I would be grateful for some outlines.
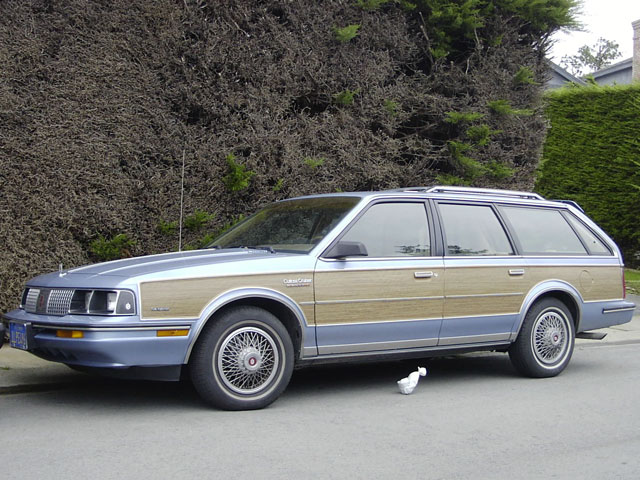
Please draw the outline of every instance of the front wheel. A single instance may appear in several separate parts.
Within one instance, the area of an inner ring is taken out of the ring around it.
[[[510,360],[516,369],[522,374],[526,376],[539,378],[556,376],[565,369],[569,362],[573,352],[575,337],[575,329],[572,315],[564,303],[554,298],[547,298],[535,303],[527,313],[517,339],[509,349]]]
[[[225,312],[218,318],[212,319],[211,324],[206,327],[194,348],[190,362],[191,379],[196,389],[203,399],[214,406],[228,410],[246,410],[262,408],[274,402],[287,386],[293,370],[293,346],[287,330],[277,318],[265,310],[255,307],[246,306],[233,308]]]

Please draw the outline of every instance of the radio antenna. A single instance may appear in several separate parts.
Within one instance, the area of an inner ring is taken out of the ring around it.
[[[182,242],[182,236],[183,216],[184,194],[184,183],[185,161],[186,150],[183,148],[182,162],[181,181],[180,209],[179,230],[179,244],[178,251],[181,252]]]

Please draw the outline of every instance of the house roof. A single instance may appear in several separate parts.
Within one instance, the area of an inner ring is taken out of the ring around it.
[[[632,68],[633,58],[629,58],[591,73],[595,80],[600,77],[608,75],[624,70]]]
[[[587,83],[583,80],[573,75],[563,68],[552,61],[547,59],[548,64],[553,71],[565,81],[575,83],[579,85],[586,85]]]

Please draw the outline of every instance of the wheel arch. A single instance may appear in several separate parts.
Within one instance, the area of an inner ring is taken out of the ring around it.
[[[579,292],[571,285],[563,281],[552,281],[540,284],[531,289],[524,302],[518,315],[511,340],[515,341],[520,331],[526,315],[530,308],[537,302],[542,299],[551,297],[560,301],[566,305],[572,315],[575,329],[577,333],[582,315],[582,308],[583,300]]]
[[[289,297],[277,291],[263,288],[254,288],[250,289],[241,289],[225,292],[214,299],[203,311],[198,322],[192,339],[183,363],[188,363],[193,349],[205,327],[219,315],[231,308],[238,306],[253,306],[261,308],[274,315],[287,329],[294,347],[294,358],[301,358],[306,335],[308,335],[306,318],[300,306]]]

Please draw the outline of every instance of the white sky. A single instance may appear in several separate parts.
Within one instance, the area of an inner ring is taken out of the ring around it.
[[[633,49],[633,30],[630,24],[636,20],[640,20],[640,0],[582,0],[582,13],[578,15],[578,19],[584,26],[585,32],[556,33],[553,37],[555,42],[549,55],[554,62],[560,63],[562,56],[576,54],[578,49],[584,45],[592,46],[600,37],[617,42],[622,56],[615,60],[614,63],[631,57]]]

